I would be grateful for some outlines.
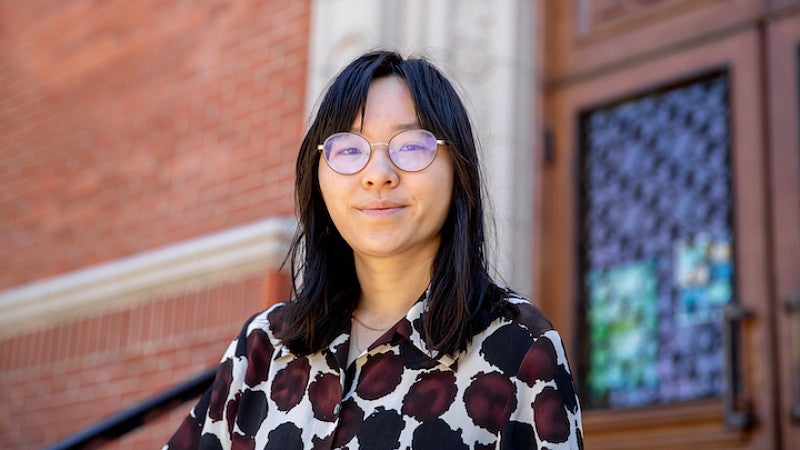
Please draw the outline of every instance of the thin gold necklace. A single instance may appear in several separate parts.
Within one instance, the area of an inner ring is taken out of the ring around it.
[[[361,353],[368,348],[370,344],[369,344],[362,348],[360,344],[361,338],[360,334],[358,327],[356,327],[351,334],[353,341],[358,352]],[[360,320],[354,315],[351,315],[352,319],[359,325],[365,329],[376,332],[383,332],[388,330],[391,326],[384,328],[379,328],[371,327],[367,325]]]
[[[354,315],[352,315],[352,318],[359,324],[366,329],[372,331],[385,331],[392,327],[391,326],[391,325],[385,328],[377,328],[367,325],[359,319]]]
[[[366,350],[366,347],[362,348],[359,341],[359,330],[356,328],[352,334],[352,336],[353,342],[358,353],[359,354]]]

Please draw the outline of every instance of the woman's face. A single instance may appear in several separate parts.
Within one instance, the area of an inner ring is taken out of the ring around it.
[[[453,165],[447,145],[440,145],[436,157],[429,167],[417,172],[403,172],[390,161],[386,145],[373,146],[369,163],[360,171],[351,175],[343,175],[333,171],[321,157],[318,172],[323,200],[338,231],[353,250],[356,258],[405,256],[434,258],[440,243],[440,232],[448,214],[453,188]],[[400,131],[420,128],[414,103],[404,80],[396,76],[375,79],[369,88],[363,117],[358,116],[349,131],[362,135],[371,143],[387,142]]]

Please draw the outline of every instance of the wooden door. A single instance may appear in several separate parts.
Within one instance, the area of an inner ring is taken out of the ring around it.
[[[798,78],[800,25],[796,0],[620,1],[572,0],[545,3],[547,29],[545,106],[549,145],[539,169],[542,194],[537,232],[539,295],[543,307],[566,336],[583,399],[587,448],[799,448],[797,408],[800,395],[800,300],[793,297],[800,289],[800,150],[798,139]]]

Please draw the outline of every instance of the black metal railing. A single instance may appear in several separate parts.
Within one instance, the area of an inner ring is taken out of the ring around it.
[[[117,439],[125,434],[151,422],[189,400],[200,396],[213,382],[217,367],[215,366],[196,376],[132,406],[110,417],[79,431],[72,435],[47,447],[46,450],[59,450],[97,448],[110,441]]]

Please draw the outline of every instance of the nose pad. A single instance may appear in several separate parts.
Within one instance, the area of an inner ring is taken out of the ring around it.
[[[368,188],[378,186],[387,186],[391,187],[396,186],[399,181],[399,176],[396,167],[389,157],[388,144],[382,143],[372,144],[372,155],[363,172],[362,181],[364,187]]]

